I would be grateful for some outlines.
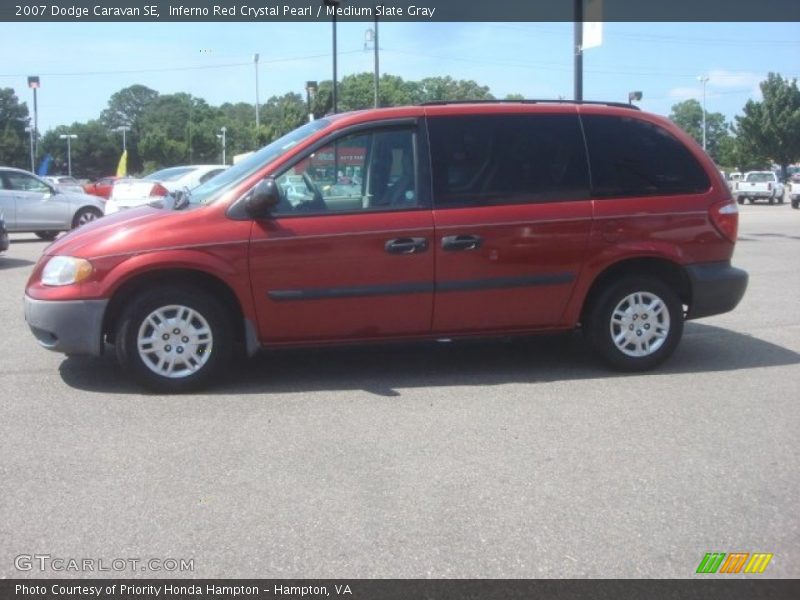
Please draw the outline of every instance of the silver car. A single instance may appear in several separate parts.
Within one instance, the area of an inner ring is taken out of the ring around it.
[[[83,187],[78,180],[70,176],[44,176],[43,179],[48,182],[54,185],[59,191],[71,193],[84,193]]]
[[[4,216],[8,232],[33,232],[39,237],[46,240],[54,239],[59,233],[79,226],[102,216],[104,206],[102,201],[96,197],[83,193],[69,193],[58,190],[51,184],[27,171],[8,167],[0,167],[0,211]]]

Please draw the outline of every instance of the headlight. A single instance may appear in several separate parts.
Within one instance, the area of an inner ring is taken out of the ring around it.
[[[74,284],[82,281],[88,278],[93,272],[93,268],[90,262],[84,259],[66,256],[55,256],[48,261],[43,270],[41,280],[44,285],[55,286],[61,286]]]

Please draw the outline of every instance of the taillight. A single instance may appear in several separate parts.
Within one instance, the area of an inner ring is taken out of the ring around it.
[[[768,188],[767,186],[768,191],[771,191],[772,189],[772,183],[768,183]]]
[[[153,185],[149,196],[156,196],[161,197],[166,196],[170,193],[166,188],[159,183]]]
[[[734,189],[738,191],[739,187],[739,182],[737,181],[734,186]]]
[[[726,200],[710,206],[709,211],[710,218],[712,223],[722,236],[735,244],[738,232],[738,217],[739,211],[736,203],[731,201]]]

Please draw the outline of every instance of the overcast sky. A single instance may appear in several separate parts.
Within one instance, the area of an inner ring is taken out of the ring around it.
[[[323,23],[78,23],[0,23],[0,87],[13,87],[21,100],[33,104],[26,76],[40,75],[39,124],[41,132],[58,125],[97,118],[114,92],[133,84],[143,84],[163,93],[188,92],[216,105],[226,102],[255,102],[254,52],[260,53],[260,100],[290,91],[303,93],[305,81],[331,78],[331,24]],[[584,52],[584,99],[627,101],[628,91],[643,91],[642,109],[668,115],[672,105],[688,98],[702,99],[702,86],[696,77],[708,74],[706,109],[734,117],[749,98],[759,98],[758,84],[771,70],[791,79],[800,76],[800,23],[606,23],[603,46]],[[450,76],[457,79],[471,79],[488,86],[497,98],[515,92],[530,98],[573,97],[572,23],[381,23],[380,28],[380,71],[416,81],[427,76]],[[373,70],[373,52],[364,50],[365,32],[372,23],[342,23],[338,24],[339,76]]]

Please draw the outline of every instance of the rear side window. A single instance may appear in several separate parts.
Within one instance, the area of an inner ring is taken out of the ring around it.
[[[594,115],[583,115],[582,119],[587,142],[592,179],[593,195],[600,197],[619,197],[703,193],[710,187],[710,182],[703,168],[684,145],[666,130],[656,125],[636,119],[612,116]]]
[[[477,115],[450,117],[429,117],[428,122],[433,182],[434,203],[438,208],[548,202],[589,198],[588,172],[585,149],[577,115],[540,115]]]

